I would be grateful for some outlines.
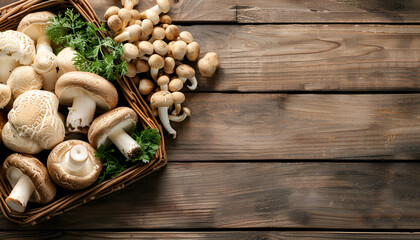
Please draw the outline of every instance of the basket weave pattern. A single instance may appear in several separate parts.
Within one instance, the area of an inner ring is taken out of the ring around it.
[[[11,191],[11,187],[5,178],[3,171],[0,169],[0,208],[5,217],[14,222],[21,224],[35,224],[41,221],[70,210],[87,202],[109,194],[113,192],[121,189],[166,165],[167,161],[163,133],[161,128],[151,111],[140,95],[135,85],[128,78],[124,77],[121,79],[117,79],[118,86],[130,106],[138,115],[143,126],[159,130],[162,140],[160,149],[156,152],[156,158],[152,160],[146,165],[135,165],[124,171],[114,178],[93,186],[81,191],[71,193],[55,200],[49,204],[44,206],[33,208],[28,207],[24,213],[12,212],[5,202],[5,200]],[[100,20],[89,3],[85,0],[21,0],[0,8],[0,31],[11,30],[16,30],[21,19],[28,13],[45,10],[55,13],[63,11],[67,8],[73,8],[77,11],[88,21],[100,26]]]

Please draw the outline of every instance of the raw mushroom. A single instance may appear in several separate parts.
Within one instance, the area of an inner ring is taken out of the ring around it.
[[[139,54],[139,50],[138,47],[131,43],[125,43],[123,46],[123,53],[122,58],[126,61],[128,62],[132,60],[137,58]]]
[[[130,19],[129,25],[132,25],[138,23],[140,27],[141,25],[141,19],[140,12],[138,10],[134,9],[130,10],[131,17],[131,21]],[[139,22],[136,21],[138,20]]]
[[[159,55],[164,56],[166,55],[168,51],[168,47],[166,42],[162,40],[157,40],[153,42],[153,47],[155,52]]]
[[[153,44],[148,41],[140,41],[137,46],[138,46],[139,52],[139,57],[143,57],[145,55],[152,55],[154,51],[154,49]]]
[[[168,76],[167,75],[164,75],[160,76],[157,80],[157,85],[159,86],[160,90],[168,91],[168,85],[170,80]]]
[[[9,86],[5,84],[1,84],[0,82],[0,109],[5,108],[3,107],[7,106],[11,99],[11,90]]]
[[[49,176],[46,167],[36,158],[32,156],[15,153],[7,157],[3,164],[3,170],[7,180],[13,188],[13,189],[6,199],[6,203],[10,208],[12,210],[16,212],[24,212],[28,201],[40,204],[46,204],[53,200],[56,194],[56,188]]]
[[[156,2],[157,4],[151,8],[149,8],[158,14],[158,15],[163,12],[164,13],[165,13],[169,12],[170,8],[170,4],[169,0],[156,0]]]
[[[204,57],[198,61],[197,65],[201,74],[205,77],[212,77],[215,72],[220,65],[219,60],[217,53],[213,52],[207,52]]]
[[[153,28],[153,23],[148,19],[144,19],[142,22],[142,26],[141,24],[142,30],[142,38],[144,37],[145,39],[140,39],[144,41],[147,40],[148,40],[148,36],[151,34],[152,34],[154,27]]]
[[[73,71],[77,71],[77,69],[74,64],[73,58],[77,56],[77,52],[70,47],[66,47],[59,52],[56,58],[56,62],[59,69],[58,73],[58,77],[60,77],[65,73]]]
[[[170,16],[166,14],[164,14],[160,16],[160,23],[162,24],[166,24],[170,25],[172,22],[172,20]]]
[[[165,62],[163,57],[157,54],[154,54],[149,57],[148,61],[150,68],[150,73],[153,79],[156,81],[159,70],[160,69],[164,67]]]
[[[104,15],[104,19],[107,20],[112,16],[114,15],[118,15],[118,10],[119,12],[120,8],[116,6],[112,6],[110,7],[109,7],[106,11]]]
[[[196,61],[198,59],[200,52],[200,48],[198,43],[196,42],[192,42],[187,45],[187,51],[186,55],[188,59],[188,60],[192,61]]]
[[[137,5],[139,1],[137,0],[121,0],[121,5],[123,5],[125,9],[132,10],[130,9],[134,9],[132,8]]]
[[[8,118],[9,122],[5,125],[10,129],[7,131],[2,131],[2,138],[4,143],[8,148],[17,152],[31,154],[35,154],[44,149],[50,150],[57,144],[63,141],[65,134],[64,126],[58,114],[58,107],[59,103],[56,95],[48,91],[38,90],[30,90],[20,95],[13,103],[13,107],[8,114]],[[27,141],[22,141],[23,139]]]
[[[177,40],[178,36],[179,38],[180,33],[179,28],[175,25],[168,25],[165,30],[166,34],[165,32],[166,39],[170,41]]]
[[[96,149],[103,145],[108,147],[112,143],[116,145],[117,147],[126,158],[131,159],[138,157],[141,153],[141,149],[139,145],[127,132],[133,131],[137,124],[138,120],[138,116],[131,108],[125,107],[119,107],[107,112],[107,113],[101,115],[94,120],[88,132],[88,139],[90,144]]]
[[[175,65],[175,60],[171,57],[165,57],[165,63],[163,69],[164,72],[168,74],[170,74],[174,73]]]
[[[0,65],[2,66],[0,70],[0,83],[5,84],[10,74],[13,69],[20,65],[30,65],[33,61],[35,57],[35,46],[33,40],[24,33],[11,30],[6,30],[8,31],[0,32]]]
[[[53,91],[57,77],[55,58],[56,57],[52,50],[50,41],[45,35],[44,29],[51,24],[49,18],[56,16],[52,13],[47,11],[43,11],[39,12],[31,13],[23,17],[18,26],[16,31],[22,32],[30,37],[36,44],[36,56],[34,60],[34,67],[37,72],[41,74],[44,80],[44,84],[43,88],[49,91]]]
[[[8,79],[7,84],[10,87],[12,95],[12,99],[16,99],[17,97],[25,92],[32,90],[39,90],[42,88],[43,82],[42,76],[38,74],[33,67],[29,66],[21,66],[14,69]]]
[[[180,40],[181,40],[188,44],[194,41],[194,39],[191,33],[187,31],[182,31],[179,35]]]
[[[79,140],[68,140],[57,145],[50,153],[48,157],[47,164],[48,171],[53,181],[58,185],[71,191],[83,189],[91,185],[96,181],[100,174],[102,169],[102,164],[100,160],[95,157],[95,150],[89,143]]]
[[[168,91],[160,91],[155,93],[151,96],[150,103],[153,109],[154,108],[158,108],[158,110],[159,118],[163,126],[169,134],[173,136],[173,138],[176,138],[176,131],[171,127],[168,116],[168,109],[173,103],[174,102],[172,94]]]
[[[107,20],[107,24],[111,31],[116,32],[122,29],[123,23],[123,22],[118,15],[111,15]]]
[[[156,27],[153,29],[152,36],[149,40],[149,42],[153,43],[154,41],[159,40],[163,40],[165,38],[166,32],[162,27]]]
[[[149,72],[150,68],[150,67],[147,61],[142,59],[138,59],[135,64],[136,64],[136,68],[139,73],[144,73]]]
[[[142,16],[146,19],[150,20],[153,24],[154,25],[158,24],[159,22],[159,13],[158,13],[155,11],[151,9],[146,10],[145,12],[141,13],[141,17]]]
[[[172,55],[175,60],[179,60],[182,61],[187,52],[187,43],[183,42],[185,41],[178,40],[173,43],[171,50]]]
[[[176,69],[176,73],[180,79],[181,80],[185,83],[186,80],[188,79],[191,83],[191,85],[187,86],[190,90],[194,90],[196,89],[198,84],[197,80],[195,76],[195,71],[193,68],[186,64],[181,64],[183,65],[179,65]]]
[[[86,72],[75,71],[66,73],[59,78],[57,82],[55,92],[59,99],[61,104],[66,105],[73,105],[69,109],[69,113],[66,122],[66,126],[70,132],[76,132],[87,133],[90,125],[94,117],[95,111],[106,111],[116,107],[118,100],[118,94],[116,89],[112,83],[97,74]]]
[[[168,87],[168,89],[172,92],[176,92],[180,91],[183,87],[183,81],[178,78],[174,78],[169,82]]]
[[[185,100],[185,95],[183,93],[179,92],[173,92],[172,94],[174,101],[175,110],[170,114],[174,115],[178,115],[181,111],[181,105]]]
[[[127,70],[128,70],[126,74],[125,75],[125,76],[130,77],[134,77],[137,73],[136,65],[130,62],[128,62],[127,65]]]
[[[124,30],[130,21],[131,19],[131,14],[130,9],[123,8],[118,11],[118,16],[122,21],[122,27],[120,31]]]
[[[122,42],[126,41],[133,42],[139,40],[141,36],[142,32],[142,27],[139,27],[141,26],[135,24],[124,29],[122,33],[121,33],[114,38],[114,41],[118,42]]]
[[[0,137],[1,135],[2,130],[7,122],[7,117],[4,111],[0,110]],[[2,141],[1,142],[1,137],[0,140],[0,145]]]
[[[139,90],[140,94],[144,95],[148,95],[153,90],[155,86],[153,82],[151,80],[147,79],[141,79],[139,83]]]
[[[183,114],[181,115],[169,115],[169,120],[175,122],[180,122],[184,121],[187,117],[191,116],[191,112],[189,108],[185,107],[182,108]]]

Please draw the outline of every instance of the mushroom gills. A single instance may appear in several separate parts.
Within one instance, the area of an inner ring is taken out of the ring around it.
[[[141,152],[141,149],[138,143],[129,135],[121,128],[118,127],[113,130],[108,136],[108,137],[117,147],[126,158],[131,159],[135,158],[139,156]]]
[[[84,166],[88,158],[88,153],[87,149],[84,146],[80,145],[76,145],[72,147],[70,151],[66,153],[64,163],[65,161],[66,166],[69,170],[73,172],[77,172],[81,170]]]
[[[17,182],[9,196],[6,198],[6,202],[9,207],[13,210],[17,212],[24,212],[28,201],[33,193],[35,189],[35,187],[29,177],[25,175],[22,175]]]
[[[67,117],[66,124],[67,129],[68,127],[69,132],[82,132],[86,133],[88,131],[89,127],[93,120],[96,108],[96,102],[90,98],[82,95],[83,96],[78,96],[73,99],[73,103],[72,107],[69,107],[69,113]]]

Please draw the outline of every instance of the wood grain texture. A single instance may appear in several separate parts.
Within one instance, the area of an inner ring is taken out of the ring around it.
[[[420,165],[416,163],[278,163],[273,162],[263,163],[217,163],[171,163],[162,171],[153,174],[145,179],[113,194],[86,204],[33,227],[28,227],[24,230],[49,230],[54,229],[67,230],[78,229],[115,230],[192,229],[237,228],[304,228],[343,229],[417,229],[420,222],[420,179],[419,175]],[[0,216],[0,223],[3,231],[23,229]]]
[[[182,30],[187,30],[193,33],[196,40],[201,46],[201,56],[210,51],[218,52],[221,63],[221,67],[213,78],[207,79],[198,74],[199,80],[198,90],[205,91],[237,91],[244,92],[251,91],[256,92],[277,91],[420,91],[420,27],[413,25],[284,25],[196,25],[194,26],[181,26]]]
[[[359,232],[328,232],[324,231],[310,232],[304,232],[300,231],[296,232],[264,231],[225,231],[203,232],[199,231],[189,232],[154,232],[132,231],[127,232],[93,231],[35,231],[13,232],[7,231],[5,232],[0,232],[0,239],[7,239],[57,239],[55,238],[72,240],[75,239],[91,240],[98,239],[145,239],[162,240],[169,239],[192,240],[198,239],[215,240],[235,240],[239,239],[244,240],[272,240],[283,239],[281,240],[292,239],[310,240],[319,239],[331,239],[350,240],[357,239],[382,240],[386,239],[399,240],[403,240],[420,239],[420,233],[404,233],[382,232],[378,233],[372,232],[367,233]]]
[[[358,159],[411,160],[420,159],[420,94],[414,94],[336,94],[321,95],[317,94],[233,94],[211,93],[187,93],[185,106],[189,106],[193,115],[183,123],[172,125],[178,132],[177,140],[168,139],[167,150],[169,161],[250,160],[293,159],[297,160],[306,159]]]
[[[283,0],[279,1],[265,0],[253,1],[255,0],[237,0],[237,21],[241,23],[302,23],[328,23],[332,22],[339,23],[420,23],[420,2],[415,0],[320,0],[315,1],[307,0],[300,1],[290,0]]]

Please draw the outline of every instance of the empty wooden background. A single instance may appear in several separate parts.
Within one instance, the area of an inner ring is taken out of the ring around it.
[[[420,2],[415,0],[320,0],[316,1],[272,0],[178,0],[173,2],[170,14],[180,29],[191,31],[203,52],[214,51],[220,55],[221,67],[212,79],[200,77],[198,91],[188,93],[186,105],[194,112],[190,119],[174,126],[178,131],[178,139],[168,141],[167,148],[169,163],[166,168],[127,188],[108,196],[91,202],[36,226],[23,228],[0,217],[0,239],[11,238],[124,239],[128,238],[149,239],[420,239],[420,234],[415,231],[420,225],[420,59]],[[90,0],[100,17],[110,5],[119,5],[120,1]],[[155,5],[153,0],[140,0],[138,9],[143,10]],[[1,5],[9,4],[12,0],[0,0]]]

